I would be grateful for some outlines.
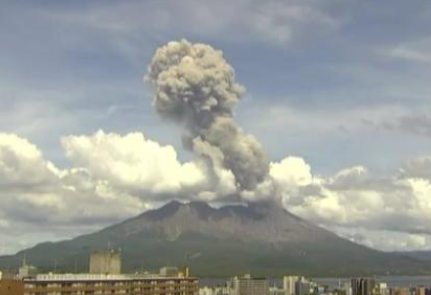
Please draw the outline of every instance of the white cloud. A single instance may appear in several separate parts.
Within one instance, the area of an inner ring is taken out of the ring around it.
[[[44,158],[41,152],[36,146],[25,139],[13,134],[0,133],[0,198],[2,202],[0,209],[0,236],[11,234],[11,228],[17,235],[26,234],[27,240],[23,245],[28,246],[44,237],[56,239],[69,237],[73,234],[87,232],[135,215],[169,199],[177,198],[213,200],[221,195],[231,194],[235,188],[233,175],[221,169],[220,183],[209,183],[206,166],[198,161],[182,163],[178,160],[176,152],[172,146],[163,146],[156,142],[147,139],[140,133],[132,133],[121,135],[100,131],[90,136],[68,136],[61,139],[64,151],[71,161],[71,166],[64,169],[57,168],[54,164]],[[14,241],[7,242],[19,247]]]
[[[87,232],[141,212],[171,198],[195,199],[222,202],[235,191],[233,176],[226,171],[220,171],[219,183],[211,183],[204,165],[196,160],[183,163],[178,160],[175,149],[147,139],[140,133],[131,133],[124,135],[100,131],[90,136],[67,136],[62,139],[63,149],[71,161],[71,166],[62,170],[44,158],[39,149],[28,141],[13,134],[0,134],[0,179],[2,205],[0,209],[0,236],[7,235],[11,229],[28,238],[22,244],[26,246],[41,239],[34,234],[36,222],[42,226],[42,237],[56,238],[55,233],[62,232],[57,238],[66,237],[82,232]],[[259,185],[255,192],[243,192],[243,198],[250,200],[260,198],[279,197],[288,210],[308,220],[313,221],[350,238],[361,240],[360,232],[372,233],[362,238],[362,243],[383,249],[425,249],[429,240],[431,216],[431,178],[422,172],[429,159],[412,160],[392,175],[376,176],[365,167],[356,166],[342,170],[332,176],[315,175],[309,165],[300,157],[288,157],[279,162],[273,162],[270,166],[270,178]],[[383,232],[388,237],[384,242],[376,232]],[[403,242],[398,245],[391,242],[399,238]]]
[[[431,178],[418,177],[410,161],[410,171],[403,170],[403,175],[397,172],[390,176],[378,176],[368,172],[365,167],[359,166],[343,170],[331,177],[308,174],[310,167],[304,162],[300,160],[293,161],[289,160],[284,160],[283,172],[273,179],[279,184],[284,203],[287,209],[303,217],[328,227],[344,226],[350,228],[362,227],[369,229],[413,233],[420,233],[431,234],[428,226],[431,221]],[[303,181],[304,170],[307,181]],[[278,169],[277,164],[271,166]],[[298,175],[296,179],[290,175]],[[272,176],[276,170],[271,170]]]
[[[86,170],[73,168],[61,170],[45,159],[39,149],[28,141],[13,134],[0,133],[0,198],[1,202],[0,211],[0,231],[2,236],[29,234],[29,240],[48,235],[52,236],[65,237],[65,233],[98,229],[101,225],[141,212],[147,206],[142,201],[115,189],[111,184],[91,177]]]
[[[19,137],[13,134],[0,134],[0,185],[9,185],[13,184],[38,186],[37,185],[51,182],[53,178],[55,178],[58,173],[58,171],[53,164],[44,160],[40,151],[32,144],[26,140]]]
[[[431,56],[430,52],[431,44],[431,38],[426,38],[424,39],[416,39],[415,41],[401,44],[388,49],[385,51],[386,55],[395,59],[403,60],[408,62],[412,62],[429,65],[431,62]]]
[[[341,236],[357,243],[365,245],[369,247],[380,249],[384,251],[412,251],[429,250],[429,245],[431,242],[431,236],[424,234],[414,234],[381,230],[369,230],[362,228],[358,228],[354,229],[350,228],[331,228],[334,230]]]
[[[294,157],[289,157],[284,159],[278,163],[271,163],[270,176],[276,181],[284,186],[302,186],[311,184],[313,181],[313,177],[311,173],[311,168],[302,158]]]
[[[72,161],[74,166],[83,167],[95,178],[108,181],[112,186],[126,187],[137,190],[141,189],[151,194],[176,193],[184,189],[203,186],[205,182],[205,176],[198,162],[190,162],[182,164],[178,161],[176,152],[172,146],[162,146],[156,142],[145,139],[142,133],[132,133],[122,136],[113,133],[107,134],[101,130],[92,136],[69,136],[62,139],[62,144],[67,155]]]

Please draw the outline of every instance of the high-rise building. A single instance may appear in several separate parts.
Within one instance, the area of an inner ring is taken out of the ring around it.
[[[375,287],[375,280],[372,278],[352,278],[351,281],[352,295],[372,295],[374,287]]]
[[[299,280],[299,277],[297,276],[284,276],[283,279],[283,290],[285,291],[285,295],[295,295],[296,284]]]
[[[234,278],[232,284],[232,290],[231,294],[234,295],[269,295],[269,281],[265,278],[254,278],[250,275],[246,275],[243,277],[238,278],[236,277]]]
[[[90,254],[90,258],[89,267],[90,274],[121,274],[121,260],[120,253],[112,251],[97,251]]]
[[[309,281],[303,277],[300,277],[298,281],[296,281],[295,286],[295,295],[308,295],[312,293],[312,282]]]

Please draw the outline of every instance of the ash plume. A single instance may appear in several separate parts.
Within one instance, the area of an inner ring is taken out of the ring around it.
[[[219,168],[230,170],[235,178],[238,190],[252,190],[268,176],[269,167],[267,158],[261,146],[255,137],[246,133],[234,123],[232,108],[240,99],[244,89],[241,85],[235,82],[234,71],[224,58],[221,51],[216,50],[205,44],[194,44],[184,40],[177,42],[171,42],[157,49],[148,68],[148,72],[145,79],[154,86],[155,92],[153,103],[158,114],[163,118],[179,123],[184,127],[183,142],[185,147],[207,160],[213,171]]]

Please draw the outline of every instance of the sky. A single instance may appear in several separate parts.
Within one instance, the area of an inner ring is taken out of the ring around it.
[[[0,254],[9,254],[47,240],[59,240],[90,232],[161,205],[171,199],[207,201],[217,203],[230,202],[227,196],[237,193],[246,201],[272,197],[268,186],[276,186],[281,204],[288,210],[353,241],[384,251],[431,250],[431,34],[431,2],[420,0],[247,0],[227,1],[181,0],[177,1],[159,0],[123,1],[101,0],[49,1],[0,0],[0,207]],[[169,42],[186,39],[192,44],[202,43],[222,52],[224,61],[233,69],[235,82],[246,89],[230,111],[234,122],[244,134],[254,136],[268,159],[268,178],[250,191],[238,192],[232,171],[222,168],[216,183],[208,180],[200,156],[183,145],[184,127],[163,118],[154,108],[154,85],[143,81],[156,50]]]

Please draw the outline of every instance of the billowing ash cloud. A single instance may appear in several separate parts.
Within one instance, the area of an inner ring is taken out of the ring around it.
[[[257,140],[251,135],[245,133],[234,123],[232,108],[240,99],[244,88],[235,81],[233,68],[226,61],[223,57],[222,52],[203,44],[194,44],[184,40],[177,42],[170,42],[157,50],[150,64],[146,78],[155,87],[154,106],[161,117],[183,124],[185,131],[183,139],[185,147],[197,154],[206,158],[213,171],[222,168],[232,171],[239,190],[252,190],[267,177],[269,168],[266,156]]]

